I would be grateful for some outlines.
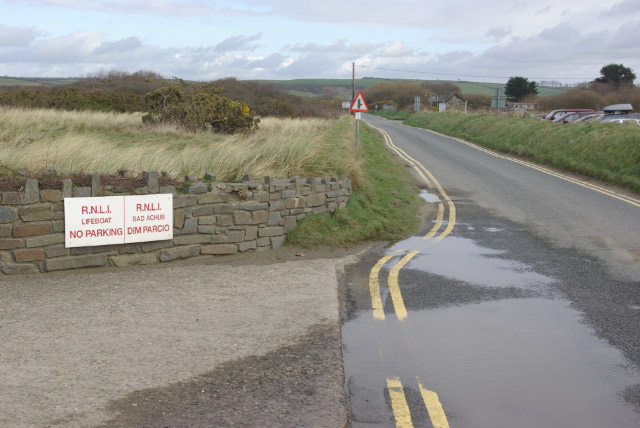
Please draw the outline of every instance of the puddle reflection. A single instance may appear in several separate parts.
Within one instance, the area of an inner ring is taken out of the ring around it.
[[[499,257],[506,252],[482,247],[473,240],[454,236],[449,236],[442,241],[426,240],[420,237],[413,237],[396,244],[388,250],[389,254],[402,250],[411,251],[417,250],[421,252],[403,269],[414,269],[442,276],[471,284],[489,287],[512,287],[527,288],[543,286],[552,282],[551,278],[537,273],[528,265],[520,262]]]

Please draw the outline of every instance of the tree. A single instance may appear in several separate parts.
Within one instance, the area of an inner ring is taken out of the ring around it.
[[[505,86],[505,93],[507,97],[518,101],[525,97],[529,95],[537,94],[538,92],[536,83],[532,81],[530,83],[527,78],[523,77],[516,76],[509,79]]]
[[[596,78],[594,82],[617,85],[624,84],[632,85],[636,77],[635,73],[630,68],[626,67],[622,64],[609,64],[600,68],[601,77]]]

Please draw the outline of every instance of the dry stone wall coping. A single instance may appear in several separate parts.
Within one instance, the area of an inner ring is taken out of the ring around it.
[[[348,176],[330,176],[319,178],[305,178],[277,179],[269,176],[259,180],[247,175],[242,183],[217,183],[215,174],[207,173],[201,181],[190,174],[182,187],[159,185],[157,171],[144,172],[144,185],[132,188],[101,184],[100,174],[90,174],[82,187],[75,187],[71,179],[62,180],[59,189],[39,189],[38,179],[27,179],[20,191],[0,192],[0,272],[4,275],[26,274],[88,267],[145,265],[195,257],[206,257],[267,250],[280,247],[285,243],[287,234],[294,229],[298,221],[310,215],[344,208],[352,191],[352,182]],[[174,238],[170,240],[105,246],[64,248],[64,198],[154,194],[173,193]]]

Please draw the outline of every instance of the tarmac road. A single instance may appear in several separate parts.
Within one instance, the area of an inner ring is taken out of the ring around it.
[[[347,272],[348,295],[347,320],[343,327],[345,374],[353,426],[442,427],[637,427],[640,422],[640,199],[622,190],[485,151],[446,137],[367,115],[364,120],[381,129],[389,146],[427,183],[423,196],[437,216],[421,233],[388,248],[375,248]]]

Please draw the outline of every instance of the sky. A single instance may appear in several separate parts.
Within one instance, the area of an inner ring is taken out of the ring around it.
[[[599,76],[600,67],[612,63],[621,63],[640,74],[640,0],[487,1],[467,0],[320,0],[0,0],[0,75],[28,77],[81,77],[93,73],[115,69],[127,71],[152,70],[165,76],[204,81],[227,77],[245,79],[351,78],[352,63],[356,63],[356,77],[407,78],[504,82],[511,76],[523,76],[535,81],[552,80],[568,83],[587,81]]]

